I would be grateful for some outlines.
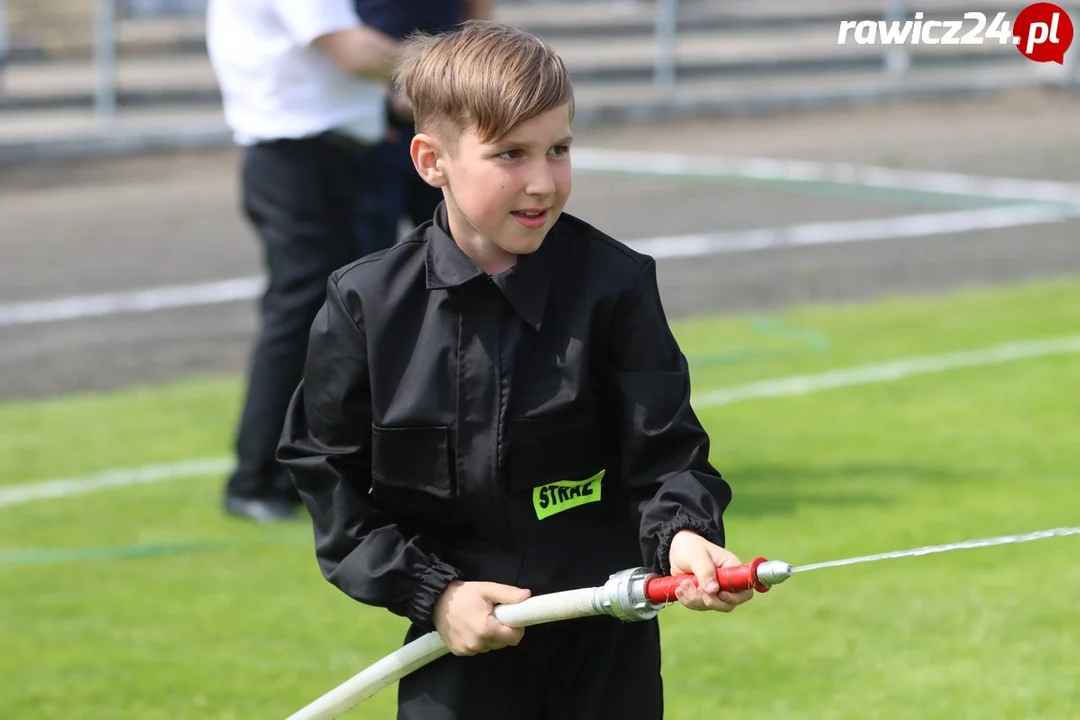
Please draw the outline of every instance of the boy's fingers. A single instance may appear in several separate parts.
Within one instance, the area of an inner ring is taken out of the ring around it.
[[[752,597],[752,591],[746,591],[734,594],[724,591],[714,594],[704,593],[691,582],[685,582],[676,589],[676,599],[688,609],[700,611],[717,611],[727,613],[732,612],[737,605]]]
[[[710,610],[726,613],[730,613],[734,611],[735,607],[716,598],[712,598],[711,601]]]
[[[485,634],[486,638],[486,644],[489,649],[500,649],[509,646],[515,646],[519,644],[523,637],[525,628],[514,628],[504,625],[492,616],[488,618],[488,623]]]
[[[706,594],[696,590],[692,590],[680,599],[686,607],[692,610],[705,611],[709,611],[730,612],[734,609],[734,605],[723,600],[721,596]]]
[[[737,593],[723,592],[719,593],[718,598],[725,603],[734,606],[744,603],[753,598],[754,592],[753,590],[745,590]]]
[[[690,582],[683,582],[676,590],[676,599],[686,607],[693,610],[702,610],[706,608],[704,598],[708,596],[701,592],[697,586]]]
[[[702,597],[702,601],[703,609],[712,611],[716,611],[728,613],[734,610],[734,606],[723,599],[723,593],[720,595],[707,595]]]
[[[715,594],[719,589],[719,585],[717,579],[717,569],[711,558],[708,554],[703,552],[691,565],[691,570],[697,580],[699,591],[708,594]]]
[[[531,591],[513,586],[494,583],[478,583],[478,589],[484,599],[493,604],[511,604],[520,602],[529,597]]]
[[[721,548],[716,548],[712,553],[714,564],[718,567],[736,567],[743,564],[739,557],[728,551]]]
[[[503,625],[497,632],[496,637],[502,647],[511,646],[515,646],[519,644],[523,638],[525,630],[524,628],[511,628]]]

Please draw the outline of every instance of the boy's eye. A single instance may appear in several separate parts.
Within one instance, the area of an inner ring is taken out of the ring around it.
[[[513,149],[515,150],[508,150],[500,153],[496,156],[501,159],[510,160],[519,158],[522,154],[521,150]]]
[[[569,152],[570,148],[566,145],[557,145],[553,146],[549,152],[556,156],[560,156],[565,155]]]

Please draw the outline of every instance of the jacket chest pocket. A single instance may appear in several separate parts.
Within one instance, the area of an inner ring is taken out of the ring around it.
[[[589,418],[571,418],[564,419],[539,418],[535,419],[517,418],[510,421],[510,442],[508,456],[508,489],[512,495],[529,497],[538,521],[572,509],[601,502],[604,490],[605,456],[602,439]]]
[[[373,424],[371,465],[372,477],[372,497],[375,502],[405,516],[424,517],[445,512],[445,503],[453,497],[453,486],[450,470],[448,427],[442,426],[418,427],[381,427]]]

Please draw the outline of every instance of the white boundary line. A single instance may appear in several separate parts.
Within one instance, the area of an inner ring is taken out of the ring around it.
[[[903,358],[889,362],[860,366],[817,374],[767,380],[707,392],[692,398],[692,405],[697,408],[718,407],[752,399],[797,396],[835,388],[896,381],[908,377],[963,368],[982,367],[1029,359],[1069,353],[1080,353],[1080,334],[1040,340],[1020,341],[983,348],[938,355]],[[0,488],[0,507],[12,506],[36,500],[62,498],[91,493],[104,489],[227,472],[233,465],[229,458],[204,458],[175,463],[112,470],[97,474]]]
[[[895,381],[918,375],[937,373],[955,369],[984,367],[1027,359],[1063,354],[1080,353],[1080,334],[1042,340],[1012,342],[985,348],[938,355],[904,358],[893,361],[830,371],[819,374],[795,376],[755,382],[724,389],[708,391],[692,399],[692,405],[701,408],[727,406],[744,400],[797,396],[837,388]]]
[[[813,223],[777,228],[754,229],[727,233],[663,237],[627,243],[632,248],[659,259],[700,256],[737,252],[858,242],[873,242],[894,239],[921,237],[1060,222],[1077,216],[1076,212],[1060,205],[1023,205],[861,220]]]
[[[939,194],[1021,201],[1080,203],[1080,185],[1054,181],[983,177],[954,173],[897,169],[849,164],[747,157],[698,156],[663,153],[584,148],[572,151],[575,170],[661,175],[740,178],[775,181],[828,183]]]
[[[261,296],[265,286],[265,278],[260,276],[227,279],[223,281],[166,286],[130,291],[90,295],[77,295],[46,300],[0,304],[0,327],[38,324],[132,313],[138,313],[249,300]]]
[[[781,227],[719,233],[662,237],[626,242],[631,247],[659,260],[771,249],[920,237],[1059,222],[1076,216],[1076,212],[1068,207],[1049,205],[1024,205],[847,221],[810,223]],[[31,325],[251,300],[261,296],[266,280],[259,275],[212,282],[165,286],[133,291],[71,296],[45,300],[0,304],[0,327]]]
[[[115,469],[91,475],[59,479],[0,488],[0,508],[24,503],[35,500],[63,498],[92,493],[103,489],[153,483],[187,477],[194,477],[226,472],[233,467],[233,462],[225,457],[189,460],[168,464],[160,464],[124,469]]]

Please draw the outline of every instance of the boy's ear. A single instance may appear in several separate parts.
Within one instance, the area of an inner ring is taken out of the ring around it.
[[[410,147],[410,154],[415,168],[423,180],[433,187],[441,188],[447,184],[447,180],[441,160],[443,153],[441,147],[436,139],[426,133],[418,133],[413,138]]]

